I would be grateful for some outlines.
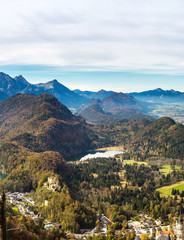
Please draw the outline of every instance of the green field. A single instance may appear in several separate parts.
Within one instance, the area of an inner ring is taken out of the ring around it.
[[[130,160],[123,160],[124,165],[125,164],[134,165],[132,164],[137,164],[141,165],[142,164],[147,165],[147,162],[142,162],[136,161],[132,159]]]
[[[174,184],[167,186],[161,187],[163,188],[159,188],[155,191],[159,191],[161,194],[161,196],[166,197],[170,195],[171,195],[172,190],[173,188],[180,191],[184,190],[184,181],[179,181],[181,182],[178,182]]]
[[[159,169],[160,172],[166,176],[167,176],[167,174],[171,173],[173,171],[171,165],[163,165],[161,169]],[[179,166],[175,165],[174,166],[175,170],[179,170],[181,168]]]

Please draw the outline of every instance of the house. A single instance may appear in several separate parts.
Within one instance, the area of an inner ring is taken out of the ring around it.
[[[47,223],[46,225],[45,223],[44,229],[49,230],[54,228],[53,224],[51,223]]]
[[[156,240],[165,240],[174,239],[174,234],[170,231],[160,231],[162,232],[157,232],[156,235]]]
[[[150,220],[146,220],[144,223],[144,225],[148,227],[152,227],[153,226],[153,222]]]
[[[160,224],[161,226],[161,221],[158,219],[156,219],[155,222],[155,224],[159,226]]]
[[[136,235],[135,238],[135,240],[140,240],[140,237]]]
[[[175,234],[178,240],[181,239],[181,240],[184,239],[183,232],[183,226],[181,222],[181,217],[179,217],[176,222],[174,226],[173,224],[174,235]]]

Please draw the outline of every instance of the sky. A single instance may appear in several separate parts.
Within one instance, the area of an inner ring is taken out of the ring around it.
[[[128,92],[139,91],[156,88],[172,89],[184,91],[184,0],[132,0],[58,0],[0,0],[0,7],[1,11],[0,18],[0,71],[8,74],[13,77],[21,74],[31,83],[45,82],[56,79],[71,89],[92,90],[98,90],[102,89]]]

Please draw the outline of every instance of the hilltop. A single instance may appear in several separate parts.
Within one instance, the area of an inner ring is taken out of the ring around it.
[[[149,120],[133,120],[121,122],[110,126],[109,127],[104,125],[98,126],[93,126],[93,130],[98,134],[100,139],[104,139],[99,143],[105,145],[110,143],[113,145],[122,145],[126,151],[139,157],[143,160],[150,156],[160,156],[179,159],[184,159],[184,125],[177,123],[172,119],[167,117],[162,117],[153,122]]]
[[[116,117],[114,117],[105,113],[101,107],[100,104],[96,103],[85,107],[85,108],[78,112],[78,116],[79,115],[85,118],[85,119],[88,123],[95,124],[101,123],[108,124],[116,123],[120,121],[120,118]]]
[[[62,104],[53,96],[45,93],[37,96],[30,94],[19,94],[9,98],[0,103],[0,142],[9,141],[25,147],[35,152],[52,151],[58,151],[63,157],[67,159],[89,149],[92,142],[90,138],[93,134],[90,133],[83,119],[74,115]]]

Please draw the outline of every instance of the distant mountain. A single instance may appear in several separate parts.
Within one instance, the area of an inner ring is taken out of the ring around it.
[[[84,117],[87,122],[92,123],[98,123],[113,124],[118,122],[123,119],[128,119],[126,120],[135,119],[144,119],[155,120],[155,118],[145,114],[143,113],[147,111],[147,104],[144,103],[140,101],[129,95],[128,95],[121,93],[113,93],[113,94],[107,97],[102,100],[96,99],[91,99],[77,114],[83,117]]]
[[[0,72],[0,90],[6,94],[7,96],[11,96],[19,92],[19,93],[23,91],[29,84],[22,76],[17,76],[19,77],[12,78],[8,75],[4,73]]]
[[[89,99],[94,98],[91,96],[97,92],[89,91],[82,91],[78,89],[74,89],[76,90],[73,90],[73,92],[81,96]]]
[[[109,115],[105,113],[98,103],[94,104],[93,104],[86,107],[80,111],[78,112],[78,116],[79,115],[85,118],[86,121],[91,124],[112,124],[116,123],[120,121],[120,118],[114,117]]]
[[[70,108],[76,108],[83,104],[87,103],[88,99],[75,93],[63,85],[56,80],[54,80],[46,83],[42,83],[34,85],[39,89],[40,94],[45,92],[53,95],[54,96],[61,102],[65,105]]]
[[[92,95],[92,98],[99,99],[101,100],[106,98],[106,97],[110,96],[116,92],[111,91],[107,91],[102,89],[103,90],[101,90],[97,92]]]
[[[88,99],[77,94],[72,91],[60,83],[56,80],[50,81],[46,83],[35,84],[31,84],[21,75],[14,78],[13,78],[6,74],[1,72],[0,75],[0,101],[4,100],[6,98],[14,95],[18,93],[33,94],[38,95],[42,93],[46,93],[51,94],[54,96],[61,102],[65,105],[70,108],[77,108],[81,105],[87,103]]]
[[[91,140],[89,136],[92,135],[88,130],[84,121],[79,117],[75,116],[62,104],[53,96],[45,93],[38,96],[31,94],[19,94],[9,98],[0,103],[0,143],[6,141],[13,142],[30,150],[35,152],[54,151],[58,152],[66,159],[79,154],[87,150],[91,147]]]
[[[103,109],[106,111],[113,111],[117,108],[126,108],[135,110],[143,113],[147,112],[147,104],[144,103],[131,96],[127,94],[121,93],[115,93],[111,95],[102,100],[101,104]]]
[[[161,103],[178,103],[182,102],[183,104],[184,98],[184,93],[182,92],[176,91],[172,89],[170,90],[164,90],[160,88],[158,88],[156,89],[147,91],[139,92],[134,92],[130,93],[130,95],[142,101],[148,102]]]
[[[17,80],[15,81],[21,83],[27,86],[31,84],[21,75],[20,75],[18,76],[17,76],[13,79]]]
[[[94,99],[92,98],[96,99],[100,99],[101,100],[113,94],[114,93],[116,92],[110,91],[103,90],[103,89],[97,92],[87,91],[82,91],[78,89],[76,90],[74,90],[74,92],[81,96],[83,96],[89,99]]]

